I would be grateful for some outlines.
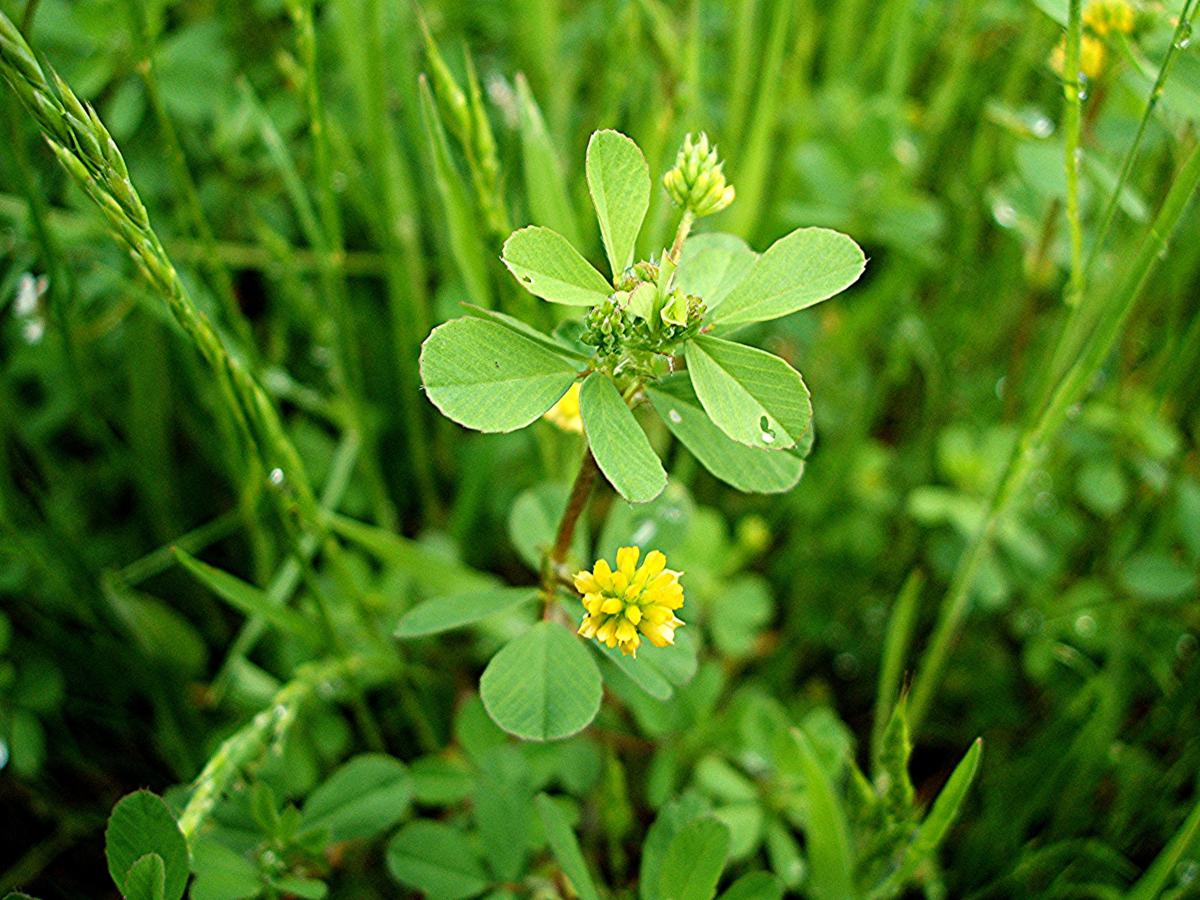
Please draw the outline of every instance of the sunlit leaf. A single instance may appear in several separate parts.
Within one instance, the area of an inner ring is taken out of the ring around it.
[[[612,287],[606,280],[563,236],[548,228],[537,226],[530,226],[514,232],[505,242],[502,253],[502,259],[519,283],[532,294],[552,302],[580,306],[591,306],[603,302],[612,292]]]
[[[648,165],[640,149],[630,138],[616,131],[602,130],[594,133],[589,141],[586,157],[586,172],[589,189],[599,222],[604,245],[614,278],[632,264],[636,241],[649,205],[651,182]]]
[[[422,346],[420,361],[422,379],[431,402],[447,417],[464,426],[486,432],[505,432],[524,427],[534,421],[559,399],[576,379],[576,365],[566,358],[496,322],[475,318],[459,318],[434,329]]]
[[[733,440],[753,448],[775,450],[787,449],[799,443],[811,426],[812,410],[810,395],[799,373],[778,356],[745,345],[705,336],[687,343],[686,357],[693,387],[705,411],[716,425]]]
[[[835,295],[857,281],[865,267],[866,259],[858,245],[846,235],[825,228],[803,228],[795,231],[775,242],[753,265],[746,276],[727,295],[712,316],[713,323],[732,325],[774,319],[808,307]]]
[[[681,373],[647,387],[647,394],[656,410],[672,433],[714,476],[742,491],[753,493],[777,493],[789,490],[799,481],[804,471],[805,462],[794,454],[752,448],[733,440],[714,424],[702,407],[687,375]]]
[[[632,502],[646,502],[659,495],[666,486],[667,476],[648,439],[611,379],[603,373],[595,372],[584,381],[580,395],[580,408],[588,441],[597,464],[608,480],[621,495]]]

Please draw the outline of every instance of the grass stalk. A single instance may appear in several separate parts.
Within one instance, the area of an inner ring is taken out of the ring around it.
[[[240,308],[229,269],[215,251],[215,236],[201,203],[198,190],[177,132],[164,102],[155,65],[153,41],[150,35],[142,0],[125,0],[136,59],[134,66],[145,88],[148,102],[156,123],[175,186],[182,200],[185,213],[203,251],[202,265],[222,307],[224,317],[250,358],[256,357],[256,345],[250,325]]]
[[[374,163],[373,175],[379,200],[375,225],[385,260],[385,277],[393,335],[393,362],[399,384],[401,414],[410,462],[420,504],[427,516],[435,516],[439,505],[428,441],[424,440],[427,431],[417,365],[420,343],[430,324],[425,288],[421,249],[414,228],[401,229],[401,224],[408,218],[401,186],[412,181],[409,173],[399,171],[406,166],[391,129],[382,85],[386,83],[381,0],[368,0],[364,7],[365,27],[364,65],[358,70],[364,77],[358,93],[363,110],[369,157]]]
[[[1122,192],[1131,173],[1151,118],[1161,98],[1178,46],[1185,35],[1190,33],[1192,19],[1200,6],[1193,0],[1185,0],[1170,44],[1161,64],[1143,110],[1134,138],[1123,159],[1117,182],[1107,201],[1083,268],[1081,278],[1091,273],[1113,222]],[[1063,374],[1069,360],[1073,358],[1085,336],[1095,323],[1095,309],[1091,304],[1074,303],[1046,371],[1046,379],[1042,388],[1043,402],[1052,387]]]
[[[990,551],[996,530],[1023,487],[1030,471],[1043,460],[1044,452],[1065,419],[1069,408],[1083,399],[1094,376],[1115,345],[1148,277],[1165,251],[1189,201],[1200,182],[1200,145],[1194,147],[1177,173],[1162,205],[1125,275],[1103,301],[1096,328],[1088,336],[1075,361],[1022,432],[989,501],[980,524],[969,541],[942,602],[933,635],[921,659],[910,704],[910,725],[915,733],[927,713],[968,610],[972,587],[981,565]]]
[[[67,84],[50,70],[49,76],[10,19],[0,13],[0,71],[40,128],[62,166],[102,212],[116,239],[127,249],[142,274],[164,302],[170,314],[213,373],[223,407],[243,440],[250,460],[264,474],[278,468],[288,486],[288,497],[277,494],[288,507],[294,506],[308,524],[317,522],[317,505],[303,466],[269,397],[243,363],[231,355],[207,318],[197,309],[164,248],[131,181],[119,149],[94,111],[82,104]]]
[[[1086,94],[1086,83],[1080,71],[1080,59],[1082,35],[1082,0],[1069,0],[1065,59],[1063,77],[1063,88],[1066,101],[1064,120],[1064,166],[1066,178],[1066,213],[1068,222],[1070,251],[1070,273],[1066,297],[1067,306],[1076,307],[1083,303],[1084,288],[1083,237],[1079,201],[1079,172],[1083,151],[1081,145],[1081,124],[1082,102]]]
[[[344,235],[338,200],[335,195],[329,127],[320,86],[316,36],[312,0],[288,0],[287,7],[293,21],[298,51],[304,74],[304,95],[314,162],[315,190],[325,264],[319,269],[323,290],[332,308],[332,318],[337,334],[339,386],[352,420],[352,426],[363,438],[365,451],[362,455],[362,470],[372,496],[376,516],[382,526],[395,529],[399,523],[379,466],[377,429],[373,427],[365,408],[362,371],[355,339],[355,331],[347,281],[341,263],[344,252]]]
[[[391,672],[392,664],[389,659],[376,659],[360,655],[346,657],[303,666],[297,670],[296,676],[279,690],[268,705],[247,724],[224,741],[205,765],[196,780],[190,797],[179,818],[179,826],[189,843],[194,843],[200,829],[219,801],[245,769],[285,739],[303,707],[314,695],[327,696],[331,688],[335,690],[346,682],[361,686],[364,680],[380,681]]]

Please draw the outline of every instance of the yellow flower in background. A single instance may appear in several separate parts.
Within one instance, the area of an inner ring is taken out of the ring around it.
[[[583,433],[583,424],[580,409],[580,383],[576,382],[570,388],[542,417],[564,431],[578,433]]]
[[[1135,22],[1134,8],[1125,0],[1093,0],[1084,10],[1082,16],[1083,25],[1101,37],[1111,34],[1128,34],[1133,31]]]
[[[1106,48],[1102,41],[1088,34],[1083,34],[1081,38],[1080,55],[1080,72],[1090,80],[1095,80],[1103,72],[1106,55]],[[1064,36],[1051,52],[1050,63],[1051,67],[1059,75],[1063,77],[1065,70],[1066,40]]]
[[[674,613],[684,605],[683,587],[679,582],[680,572],[666,569],[666,555],[656,550],[649,552],[639,568],[639,547],[621,547],[617,552],[615,572],[605,560],[598,560],[591,571],[580,571],[574,577],[575,586],[583,596],[582,601],[587,612],[577,633],[586,638],[594,638],[610,647],[618,647],[623,654],[635,656],[643,635],[656,647],[672,645],[676,629],[684,624]]]

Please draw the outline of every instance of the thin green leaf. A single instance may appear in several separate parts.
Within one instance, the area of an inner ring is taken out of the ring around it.
[[[444,129],[426,78],[423,74],[419,80],[419,90],[421,119],[427,138],[434,183],[441,198],[451,250],[470,297],[475,302],[486,307],[492,305],[492,294],[488,277],[486,259],[476,213],[461,175],[453,161]]]
[[[307,641],[317,642],[321,639],[319,629],[302,615],[287,607],[272,603],[264,591],[231,574],[202,562],[176,547],[173,553],[180,564],[221,599],[240,612],[248,616],[261,618],[265,622],[287,633]]]
[[[444,594],[483,589],[494,583],[492,578],[474,570],[419,543],[383,528],[343,516],[334,514],[327,521],[335,533],[364,549],[381,561],[408,575],[427,592]]]
[[[555,622],[541,621],[524,634],[510,642],[495,655],[486,668],[480,681],[480,695],[488,712],[496,723],[509,732],[526,740],[547,741],[565,738],[585,728],[598,713],[602,694],[601,676],[595,662],[575,636]]]
[[[534,295],[555,303],[580,306],[592,306],[602,302],[612,293],[612,287],[600,273],[560,234],[548,228],[537,226],[530,226],[513,232],[504,244],[502,258],[505,264],[522,286]]]
[[[726,296],[712,316],[713,323],[731,325],[774,319],[804,309],[839,293],[859,279],[867,262],[862,251],[850,237],[832,230],[821,228],[803,228],[794,231],[774,243],[754,264],[745,278]]]
[[[924,862],[935,852],[957,816],[976,774],[982,752],[982,738],[977,738],[950,776],[910,844],[905,848],[903,863],[887,883],[898,888],[904,885]]]
[[[1127,895],[1126,900],[1152,900],[1160,895],[1183,858],[1192,851],[1200,841],[1200,802],[1198,802],[1171,840]]]
[[[438,597],[420,603],[402,616],[394,633],[397,638],[415,638],[439,633],[472,624],[504,611],[517,607],[537,597],[537,591],[521,587],[497,588],[445,597]]]
[[[808,739],[799,728],[792,728],[789,732],[796,748],[801,771],[805,780],[805,796],[808,813],[805,835],[811,872],[810,888],[813,895],[824,900],[848,900],[858,895],[854,882],[854,858],[845,813],[833,786]]]
[[[553,800],[545,794],[539,794],[535,799],[535,804],[546,834],[549,845],[563,872],[569,879],[576,894],[583,900],[599,900],[599,896],[578,841]]]
[[[914,570],[905,582],[895,603],[885,633],[885,643],[877,687],[871,742],[872,758],[876,758],[892,708],[900,694],[900,683],[904,665],[904,659],[910,643],[924,577],[920,570]]]
[[[516,78],[524,183],[532,220],[547,225],[566,237],[575,247],[583,246],[575,210],[573,206],[559,155],[546,127],[542,114],[523,74],[518,73]]]
[[[603,130],[592,133],[586,155],[586,172],[589,189],[597,215],[606,252],[614,278],[632,264],[636,241],[649,205],[651,182],[648,165],[641,151],[633,140],[617,131]]]
[[[615,489],[630,502],[639,503],[647,502],[660,494],[667,484],[667,476],[645,433],[610,378],[603,373],[595,372],[584,381],[580,394],[580,409],[589,444],[598,466]]]
[[[777,450],[790,448],[800,442],[811,427],[812,415],[811,398],[800,374],[781,358],[761,350],[707,336],[702,336],[686,345],[685,354],[693,387],[704,409],[717,427],[732,439],[751,448]]]
[[[713,423],[703,409],[686,374],[680,373],[648,387],[646,392],[652,404],[674,436],[716,477],[742,491],[753,493],[778,493],[790,490],[800,479],[805,469],[805,462],[793,454],[750,448],[731,439]]]
[[[459,318],[435,328],[423,344],[420,359],[421,376],[431,402],[447,417],[464,426],[486,432],[506,432],[525,427],[539,417],[563,395],[575,380],[577,369],[573,362],[503,325],[475,318]]]

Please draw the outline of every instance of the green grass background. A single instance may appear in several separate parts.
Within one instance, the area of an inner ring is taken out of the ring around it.
[[[55,897],[105,896],[102,821],[123,792],[190,782],[221,738],[248,720],[313,651],[270,626],[264,633],[177,566],[174,545],[264,588],[288,565],[303,609],[324,611],[345,651],[362,628],[382,647],[398,614],[431,591],[427,559],[452,561],[531,584],[509,512],[524,490],[569,480],[579,447],[544,424],[514,436],[471,436],[435,415],[416,384],[417,345],[465,299],[551,326],[555,320],[502,271],[498,248],[511,229],[548,216],[595,260],[602,254],[581,171],[589,132],[615,126],[637,139],[659,177],[687,131],[705,130],[719,144],[738,202],[702,227],[739,234],[759,250],[797,225],[827,225],[852,234],[871,260],[861,283],[823,306],[754,330],[754,341],[798,365],[815,397],[817,442],[801,485],[781,498],[744,497],[717,484],[663,434],[652,434],[678,486],[673,507],[650,516],[664,530],[682,518],[703,684],[714,685],[726,718],[752,698],[769,698],[797,721],[814,715],[865,764],[877,709],[914,672],[922,708],[911,772],[920,798],[931,799],[973,738],[985,738],[984,765],[929,882],[956,896],[1103,896],[1128,890],[1179,833],[1160,885],[1185,897],[1200,878],[1194,809],[1200,784],[1200,377],[1200,219],[1193,204],[1135,292],[1127,289],[1156,214],[1192,154],[1200,115],[1200,52],[1175,25],[1182,3],[1140,3],[1136,34],[1109,38],[1104,67],[1074,112],[1048,59],[1067,22],[1066,1],[783,0],[428,2],[421,7],[439,51],[431,56],[411,5],[337,0],[318,4],[311,33],[276,0],[0,0],[40,54],[104,119],[181,280],[238,365],[262,385],[319,498],[245,447],[223,381],[60,166],[8,86],[0,99],[0,674],[0,883]],[[674,791],[697,785],[696,762],[712,757],[749,765],[729,719],[689,718],[683,692],[671,710],[607,706],[592,743],[606,761],[580,835],[589,861],[615,891],[633,884],[644,831],[660,801],[644,756],[675,748]],[[407,761],[464,748],[454,723],[498,637],[488,634],[400,651],[399,673],[359,695],[342,725],[306,723],[312,772],[281,792],[300,799],[339,756],[376,745]],[[321,504],[408,538],[414,561],[319,545],[314,564],[287,563]],[[1065,363],[1094,353],[1062,420],[1030,456],[986,542],[976,540],[1017,442],[1037,426],[1051,381],[1065,370]],[[330,875],[334,896],[394,896],[380,860],[363,854]],[[659,250],[674,228],[665,192],[656,188],[639,253]],[[932,632],[949,617],[944,676],[920,695]],[[448,87],[475,82],[486,132]],[[1113,321],[1115,341],[1097,342],[1088,326]],[[1162,97],[1151,90],[1175,41]],[[1064,141],[1082,150],[1072,178]],[[756,868],[758,849],[728,870]],[[1128,317],[1106,318],[1128,298]]]

